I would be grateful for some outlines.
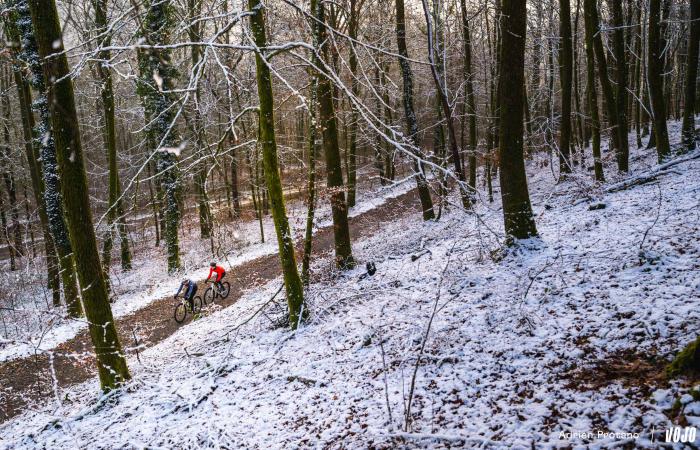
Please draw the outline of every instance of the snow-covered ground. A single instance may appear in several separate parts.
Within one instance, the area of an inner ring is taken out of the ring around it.
[[[596,186],[587,172],[559,184],[540,160],[529,162],[529,184],[540,237],[512,249],[504,249],[499,194],[493,204],[480,202],[472,215],[453,208],[438,222],[425,222],[414,212],[353,246],[359,262],[375,261],[378,273],[366,277],[362,267],[343,274],[328,274],[307,292],[313,319],[294,333],[274,325],[283,312],[267,302],[280,285],[279,279],[249,293],[230,308],[213,311],[129,361],[134,380],[122,390],[99,398],[97,379],[56,393],[52,404],[40,406],[0,426],[0,448],[405,448],[424,447],[509,448],[655,448],[672,422],[666,414],[679,398],[688,424],[700,427],[700,403],[687,394],[689,388],[676,382],[647,392],[637,385],[612,378],[602,369],[624,354],[669,358],[698,334],[700,288],[700,160],[695,153],[650,182],[611,193],[606,189],[622,179],[607,162],[608,185]],[[633,149],[630,177],[655,170],[655,153]],[[670,123],[671,136],[678,141],[678,124]]]
[[[277,243],[271,217],[264,217],[263,224],[265,243],[261,242],[260,227],[258,220],[232,222],[227,224],[217,224],[215,231],[217,257],[212,257],[210,241],[198,238],[198,224],[190,224],[181,239],[182,261],[183,268],[180,275],[170,276],[165,269],[166,256],[164,247],[151,248],[144,254],[139,254],[134,260],[132,270],[124,273],[116,262],[111,272],[115,300],[111,308],[116,318],[128,315],[156,300],[175,294],[182,278],[203,279],[207,276],[211,259],[222,261],[225,267],[232,268],[257,258],[277,252]],[[26,291],[7,292],[17,297],[7,312],[0,311],[2,318],[0,333],[0,362],[50,350],[73,337],[87,326],[85,320],[68,318],[63,308],[47,307],[49,294],[39,281],[34,281]],[[359,192],[356,206],[350,210],[349,215],[354,217],[382,205],[388,200],[407,192],[414,187],[410,180],[402,180],[390,186],[373,188]],[[291,229],[298,240],[303,236],[307,208],[301,200],[288,203]],[[327,201],[322,198],[319,202],[315,224],[315,230],[332,224],[330,208]],[[6,278],[4,286],[21,286],[23,274],[6,272],[1,276]],[[32,267],[33,277],[45,273],[41,267]],[[154,238],[150,236],[146,238],[152,242]]]

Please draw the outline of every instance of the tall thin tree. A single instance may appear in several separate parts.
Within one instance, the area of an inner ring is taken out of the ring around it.
[[[315,18],[312,23],[314,39],[320,47],[315,49],[314,56],[314,63],[321,72],[318,78],[317,90],[318,98],[320,123],[322,130],[324,154],[326,163],[327,181],[327,187],[330,191],[330,197],[333,222],[336,264],[341,268],[349,268],[354,267],[355,263],[352,252],[348,219],[348,208],[345,197],[338,139],[337,119],[335,113],[333,89],[327,73],[323,73],[326,67],[321,60],[321,55],[326,62],[329,55],[326,28],[325,7],[321,1],[311,0],[311,11]]]
[[[666,119],[667,113],[663,90],[663,83],[664,53],[666,49],[661,46],[662,39],[660,30],[661,14],[661,0],[650,0],[649,7],[648,32],[648,61],[647,74],[648,86],[651,103],[651,110],[656,140],[656,144],[658,159],[659,163],[670,154],[670,150]]]
[[[399,59],[399,64],[403,80],[403,101],[408,134],[414,147],[415,156],[413,165],[422,212],[424,220],[430,220],[435,218],[434,208],[425,174],[423,162],[425,157],[421,148],[420,138],[418,134],[418,126],[417,119],[414,107],[413,77],[408,58],[408,50],[406,42],[406,28],[404,0],[396,0],[396,36]]]
[[[698,53],[700,49],[700,1],[691,1],[690,10],[690,32],[688,36],[686,74],[686,82],[684,96],[684,105],[682,129],[683,138],[683,142],[686,147],[691,150],[695,147],[696,136],[694,115],[696,111],[694,106],[696,94],[696,85],[698,62]]]
[[[248,0],[249,9],[254,13],[250,17],[250,22],[255,48],[256,74],[259,103],[259,126],[265,172],[265,179],[269,194],[273,218],[278,242],[280,259],[287,296],[290,326],[294,329],[306,313],[304,306],[303,287],[298,271],[296,262],[294,242],[289,226],[279,172],[277,149],[274,124],[274,105],[271,81],[271,74],[266,55],[267,40],[265,26],[264,8],[259,0]]]
[[[105,129],[103,134],[108,157],[109,175],[109,185],[107,222],[108,228],[103,245],[103,263],[106,268],[110,266],[113,243],[113,227],[116,222],[120,241],[121,266],[123,270],[131,270],[131,252],[129,246],[121,192],[119,173],[117,161],[117,148],[115,124],[115,107],[113,82],[109,62],[111,58],[111,52],[108,48],[111,44],[111,32],[108,27],[107,12],[107,0],[92,0],[95,16],[95,24],[99,37],[99,44],[101,48],[98,54],[99,61],[95,68],[99,79]]]
[[[34,134],[40,152],[44,186],[44,197],[49,227],[58,256],[65,303],[70,315],[74,317],[82,317],[82,309],[75,272],[74,249],[69,234],[64,212],[63,187],[58,173],[56,133],[54,133],[48,97],[48,89],[45,72],[42,67],[38,45],[39,33],[30,15],[30,6],[26,0],[17,0],[16,5],[16,25],[22,40],[22,58],[29,66],[31,73],[30,82],[37,96],[32,105],[39,118]]]
[[[45,76],[48,83],[48,103],[57,153],[57,160],[62,181],[61,187],[71,242],[76,255],[76,264],[91,338],[97,358],[98,373],[103,390],[113,389],[130,377],[126,362],[119,340],[109,301],[94,230],[84,163],[72,80],[64,47],[57,9],[54,0],[29,0],[32,23]]]
[[[559,161],[560,175],[572,172],[571,159],[571,108],[572,86],[572,72],[573,68],[571,20],[570,4],[569,0],[559,0],[560,12],[560,28],[561,42],[559,64],[561,88],[561,118],[559,148]]]

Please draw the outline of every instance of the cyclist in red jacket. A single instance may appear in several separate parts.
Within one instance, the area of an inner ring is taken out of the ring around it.
[[[222,287],[221,280],[225,277],[226,272],[224,268],[216,264],[216,262],[210,262],[210,271],[206,281],[208,281],[211,279],[213,274],[216,274],[216,278],[213,280],[217,288],[221,291]]]

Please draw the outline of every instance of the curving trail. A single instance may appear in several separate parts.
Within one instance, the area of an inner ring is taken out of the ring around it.
[[[56,381],[61,388],[86,381],[95,375],[95,360],[87,329],[73,338],[56,347],[52,351],[0,363],[0,423],[22,413],[30,404],[54,396],[53,388],[52,365],[56,375]],[[171,296],[152,302],[140,310],[118,319],[117,326],[121,342],[128,353],[134,353],[138,344],[140,348],[153,346],[176,332],[180,325],[173,319],[173,300]],[[272,280],[280,275],[279,261],[277,253],[255,259],[229,269],[226,278],[231,284],[231,293],[226,300],[217,299],[219,305],[227,307],[236,302],[245,291]],[[382,205],[350,219],[351,237],[355,240],[372,235],[381,230],[381,225],[418,210],[419,204],[416,194],[414,190],[389,200]],[[313,253],[316,258],[333,250],[333,229],[329,226],[319,230],[314,234]],[[198,285],[201,293],[205,287],[202,280]],[[300,252],[302,242],[298,242],[297,251]],[[186,324],[192,319],[189,315]],[[135,335],[139,338],[136,344]]]

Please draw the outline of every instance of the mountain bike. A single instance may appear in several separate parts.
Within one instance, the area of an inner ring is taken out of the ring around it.
[[[207,305],[212,303],[218,298],[226,299],[229,295],[230,291],[230,285],[227,281],[222,282],[218,285],[213,281],[207,281],[207,283],[212,283],[212,285],[207,288],[203,295],[204,305]]]
[[[185,319],[188,312],[193,315],[199,314],[201,312],[202,304],[202,299],[198,296],[194,296],[191,307],[190,302],[183,297],[179,297],[180,301],[175,307],[174,318],[177,323],[182,323]]]

